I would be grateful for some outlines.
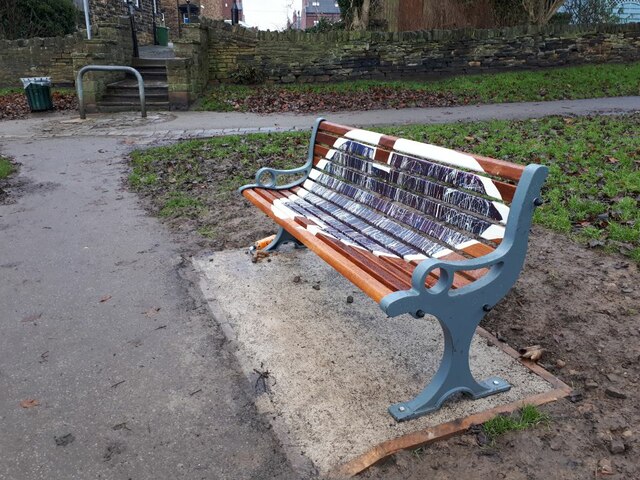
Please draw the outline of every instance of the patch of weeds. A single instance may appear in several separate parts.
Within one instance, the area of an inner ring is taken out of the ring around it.
[[[424,454],[426,451],[427,447],[423,446],[424,447],[419,447],[412,450],[411,451],[412,456],[416,458],[417,459],[421,459]]]
[[[16,171],[14,164],[8,159],[4,157],[0,156],[0,181],[7,178]]]
[[[197,199],[182,193],[172,193],[165,202],[158,215],[165,217],[188,216],[198,215],[200,210],[204,205]]]
[[[509,415],[499,415],[486,422],[482,426],[482,430],[490,442],[494,443],[496,438],[510,431],[520,431],[532,428],[541,425],[548,425],[551,420],[549,415],[540,411],[535,405],[525,405],[520,410]]]
[[[206,225],[196,229],[197,233],[206,238],[212,239],[216,238],[217,234],[217,231],[214,226]]]

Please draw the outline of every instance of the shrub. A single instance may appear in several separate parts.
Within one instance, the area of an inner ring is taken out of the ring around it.
[[[10,40],[24,38],[62,36],[74,32],[76,28],[76,21],[78,17],[78,11],[72,0],[1,0],[0,5],[0,37]]]
[[[253,85],[263,83],[266,78],[265,73],[260,69],[254,66],[248,65],[239,65],[234,71],[230,72],[229,76],[232,83],[244,85]]]

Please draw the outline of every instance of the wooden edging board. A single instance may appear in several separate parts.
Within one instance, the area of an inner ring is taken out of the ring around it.
[[[513,412],[525,405],[542,405],[568,396],[573,389],[536,363],[528,360],[520,359],[518,352],[504,343],[481,327],[477,327],[477,334],[512,357],[553,386],[552,390],[474,414],[469,416],[431,427],[380,443],[363,454],[336,468],[330,474],[330,478],[346,478],[355,476],[375,464],[401,450],[414,449],[467,431],[471,426],[481,424],[500,414]]]

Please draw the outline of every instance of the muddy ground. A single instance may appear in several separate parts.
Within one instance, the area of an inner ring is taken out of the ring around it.
[[[547,350],[540,363],[575,390],[573,397],[542,407],[552,418],[551,426],[505,434],[492,445],[481,445],[476,435],[472,432],[411,452],[403,452],[362,474],[362,478],[435,479],[463,478],[468,479],[581,479],[604,478],[632,480],[640,478],[640,463],[638,459],[640,419],[640,402],[637,391],[640,374],[640,276],[637,264],[621,256],[609,256],[598,250],[586,248],[563,236],[539,227],[533,227],[526,265],[520,279],[510,293],[483,321],[483,326],[517,349],[538,343]],[[206,238],[196,232],[203,220],[167,219],[170,227],[182,240],[185,250],[191,253],[243,247],[276,231],[276,225],[237,193],[225,198],[224,205],[216,211],[216,223],[226,227],[216,229],[215,238]],[[150,198],[142,200],[153,214],[159,209]]]

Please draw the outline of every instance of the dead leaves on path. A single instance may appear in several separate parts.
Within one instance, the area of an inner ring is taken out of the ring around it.
[[[35,399],[24,399],[26,400],[22,400],[19,404],[22,408],[26,409],[36,407],[40,405],[39,401]]]

